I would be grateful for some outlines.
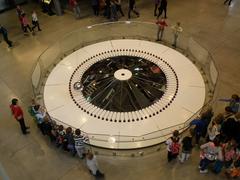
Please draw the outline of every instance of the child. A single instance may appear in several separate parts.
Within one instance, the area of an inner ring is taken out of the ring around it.
[[[67,151],[70,151],[74,157],[75,153],[76,154],[75,148],[74,137],[72,132],[72,128],[70,127],[69,126],[66,130],[66,133],[64,137],[63,149]]]
[[[51,121],[52,131],[51,129],[51,134],[50,138],[52,142],[56,142],[58,133],[58,126],[55,121]]]
[[[177,22],[176,25],[175,25],[171,27],[173,31],[174,39],[172,46],[176,48],[177,46],[177,40],[180,34],[181,32],[182,34],[183,29],[180,25],[182,24],[179,22]]]
[[[223,148],[224,162],[225,167],[228,168],[232,165],[234,157],[235,157],[235,151],[236,141],[233,139],[227,142],[228,143],[223,144]]]
[[[230,168],[231,164],[232,165],[234,157],[235,157],[235,148],[236,142],[233,138],[232,140],[230,140],[226,143],[222,145],[222,147],[223,159],[219,159],[219,157],[215,163],[213,170],[216,174],[219,174],[221,171],[224,165],[226,169]]]
[[[51,122],[49,121],[49,117],[47,116],[44,117],[43,129],[45,134],[50,138],[50,139],[52,143],[55,139],[55,138],[52,134],[52,130],[53,128]]]
[[[182,151],[180,159],[180,162],[183,163],[184,161],[189,159],[193,146],[192,143],[192,137],[194,133],[194,129],[190,129],[190,134],[189,136],[185,136],[182,141]]]
[[[220,134],[220,127],[219,129],[220,124],[219,126],[215,120],[214,121],[213,120],[211,124],[208,128],[208,140],[213,141],[216,137],[216,136]]]
[[[224,165],[227,170],[232,164],[233,163],[233,159],[235,156],[235,145],[236,143],[234,139],[231,140],[224,144],[222,146],[223,159],[222,160],[218,159],[215,163],[213,170],[216,174],[219,174],[221,171]]]
[[[156,23],[158,27],[157,38],[156,42],[157,41],[162,41],[162,39],[165,27],[168,26],[167,23],[166,23],[164,18],[162,16],[160,20],[158,19]]]
[[[176,159],[179,153],[180,148],[180,144],[179,142],[180,138],[178,137],[179,135],[179,133],[176,129],[173,133],[173,135],[170,139],[169,138],[166,142],[168,154],[167,157],[168,158],[168,162],[173,161],[171,160]]]
[[[16,12],[21,25],[22,30],[24,31],[24,27],[22,21],[22,17],[21,17],[24,12],[24,10],[18,5],[16,8]]]
[[[34,29],[37,27],[38,27],[38,31],[41,31],[41,29],[39,24],[37,15],[35,11],[32,11],[32,26],[33,24],[32,30],[34,33]]]
[[[21,16],[21,21],[23,25],[25,35],[27,32],[28,34],[28,29],[31,33],[32,31],[32,30],[29,25],[29,22],[27,18],[25,13],[24,12]]]
[[[84,158],[85,149],[84,144],[87,139],[87,138],[81,135],[81,133],[80,129],[76,129],[75,131],[75,135],[74,139],[75,143],[75,148],[79,157],[82,159]]]
[[[223,157],[222,156],[222,150],[220,146],[220,144],[218,138],[215,138],[213,142],[209,142],[204,144],[200,146],[201,152],[201,160],[199,164],[200,173],[207,173],[208,171],[208,169],[207,168],[209,164],[215,162],[218,158],[218,160],[222,161]]]
[[[64,137],[66,133],[65,133],[63,125],[59,125],[56,133],[56,146],[59,147],[63,145]]]
[[[88,152],[87,157],[87,161],[86,159],[87,166],[91,174],[96,177],[104,177],[104,174],[99,171],[98,164],[95,156],[90,152]]]
[[[236,149],[235,158],[235,160],[233,164],[233,167],[225,172],[225,173],[227,176],[228,177],[235,178],[240,177],[240,145],[238,145]]]
[[[37,123],[37,124],[43,135],[45,135],[44,128],[44,117],[46,116],[46,112],[42,110],[44,109],[40,108],[40,105],[36,105],[35,107],[34,105],[35,116]]]

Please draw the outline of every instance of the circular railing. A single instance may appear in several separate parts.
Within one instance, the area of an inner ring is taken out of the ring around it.
[[[44,106],[43,95],[43,89],[47,78],[53,68],[66,56],[79,49],[88,45],[107,40],[122,39],[137,39],[151,41],[156,41],[157,26],[153,23],[132,21],[121,21],[119,22],[108,22],[85,27],[79,29],[66,35],[44,51],[39,57],[33,70],[32,77],[32,86],[34,95],[40,104]],[[199,69],[204,79],[206,86],[206,97],[204,106],[197,111],[192,117],[186,120],[186,122],[179,124],[151,133],[138,136],[125,136],[102,134],[86,134],[89,138],[89,144],[98,144],[98,142],[106,142],[115,143],[114,148],[119,146],[115,144],[124,143],[137,143],[151,139],[156,140],[156,144],[170,137],[172,133],[175,129],[182,131],[188,128],[190,122],[194,119],[198,117],[202,110],[204,108],[212,104],[218,78],[218,71],[214,61],[210,53],[204,48],[192,37],[186,33],[182,33],[179,37],[176,50],[188,57]],[[161,43],[167,46],[171,46],[171,42],[173,41],[173,35],[170,28],[165,30],[163,40]],[[58,123],[67,126],[71,126],[57,119],[52,118]]]

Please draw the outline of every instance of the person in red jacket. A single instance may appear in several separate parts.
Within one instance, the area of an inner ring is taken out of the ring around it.
[[[18,104],[18,99],[14,98],[13,100],[12,98],[12,102],[10,106],[11,111],[14,117],[19,123],[23,134],[27,134],[30,132],[26,130],[30,128],[28,126],[27,128],[24,121],[23,112],[21,108]]]

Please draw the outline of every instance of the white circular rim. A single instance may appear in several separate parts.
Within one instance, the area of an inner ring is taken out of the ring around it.
[[[129,149],[145,147],[160,143],[166,140],[174,129],[181,129],[185,127],[181,125],[200,110],[204,104],[205,98],[205,85],[202,77],[200,73],[190,60],[175,50],[166,46],[146,41],[125,39],[123,40],[114,40],[98,43],[84,47],[64,58],[51,72],[46,82],[44,89],[44,103],[51,117],[60,123],[79,128],[84,132],[90,135],[90,144],[106,148],[121,149]],[[142,57],[155,63],[163,70],[168,82],[166,91],[162,98],[151,106],[138,111],[123,113],[119,113],[103,110],[93,105],[86,100],[79,91],[73,89],[71,82],[76,82],[91,65],[99,61],[116,55],[124,55]]]

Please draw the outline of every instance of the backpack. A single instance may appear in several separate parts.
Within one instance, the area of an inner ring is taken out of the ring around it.
[[[172,143],[170,149],[172,154],[179,154],[180,149],[179,138],[178,139],[174,141],[172,137],[171,140],[172,138]]]

